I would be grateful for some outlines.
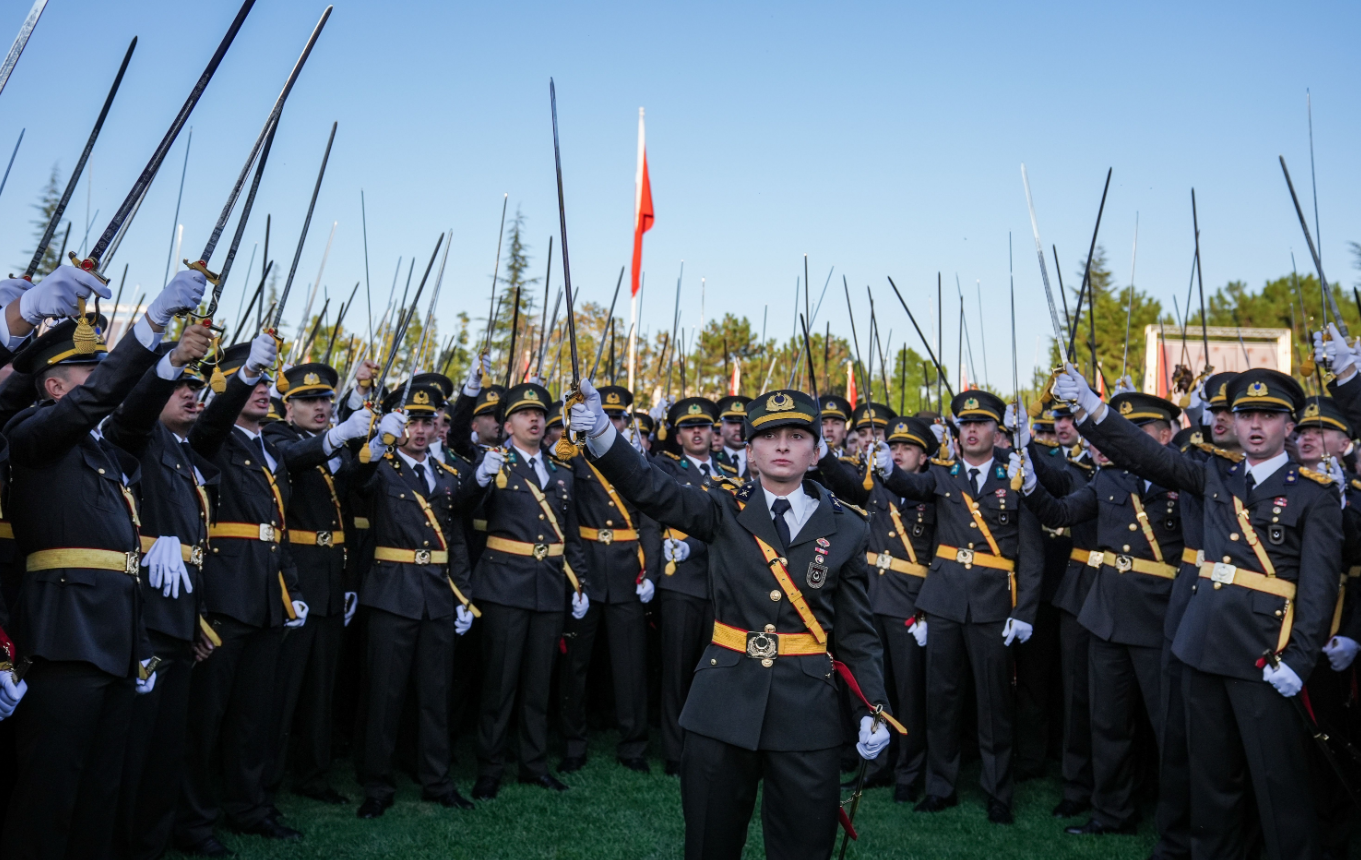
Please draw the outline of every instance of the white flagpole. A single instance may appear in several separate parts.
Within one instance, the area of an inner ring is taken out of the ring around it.
[[[635,237],[640,224],[641,214],[641,201],[645,152],[644,108],[640,106],[639,111],[637,158],[635,181]],[[636,380],[636,352],[638,300],[637,294],[631,290],[630,307],[629,363],[628,369],[629,391],[633,392]]]

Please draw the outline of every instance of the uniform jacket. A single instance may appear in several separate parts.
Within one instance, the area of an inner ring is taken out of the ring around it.
[[[684,561],[675,563],[673,573],[666,573],[668,565],[663,557],[661,561],[662,574],[658,579],[658,589],[676,592],[707,601],[711,599],[709,589],[709,547],[705,542],[688,534],[685,529],[675,526],[664,517],[658,521],[663,539],[674,537],[682,539],[691,551]],[[705,478],[685,456],[664,451],[651,460],[653,465],[669,474],[682,485],[718,490],[723,485],[712,478]]]
[[[1133,499],[1139,499],[1163,562],[1174,572],[1180,567],[1182,540],[1176,492],[1155,485],[1145,488],[1143,479],[1117,467],[1099,468],[1091,481],[1069,495],[1056,498],[1040,484],[1023,500],[1045,526],[1062,529],[1080,522],[1097,522],[1097,547],[1104,555],[1102,566],[1091,569],[1095,580],[1077,617],[1080,623],[1101,639],[1120,644],[1158,648],[1163,644],[1164,617],[1174,580],[1122,568],[1122,559],[1159,560],[1144,532]]]
[[[1042,527],[1045,563],[1041,599],[1075,616],[1079,614],[1095,576],[1095,571],[1083,562],[1072,558],[1074,549],[1088,551],[1097,548],[1095,520],[1060,529]],[[1027,450],[1039,481],[1051,494],[1061,497],[1075,491],[1092,478],[1095,468],[1089,453],[1083,450],[1076,455],[1062,445],[1048,446],[1033,440]]]
[[[201,553],[207,550],[207,525],[220,477],[217,467],[196,451],[188,451],[159,419],[163,407],[178,385],[178,380],[163,380],[153,369],[147,372],[102,428],[106,438],[137,458],[141,466],[140,509],[142,523],[140,533],[144,542],[163,536],[177,536],[182,546],[198,547]],[[185,563],[194,588],[190,595],[182,590],[179,597],[164,597],[160,588],[152,588],[143,577],[142,592],[146,627],[181,641],[192,641],[197,634],[200,605],[204,591],[201,564]],[[204,482],[200,491],[194,469],[201,473]]]
[[[24,575],[24,560],[12,535],[12,525],[9,521],[10,499],[9,443],[0,433],[0,476],[4,477],[0,490],[0,522],[7,528],[0,536],[0,627],[9,628],[12,622],[11,607],[17,606],[17,594]],[[32,376],[14,371],[0,385],[0,429],[16,415],[33,404],[36,395]]]
[[[655,520],[641,513],[604,479],[584,457],[579,455],[571,460],[577,495],[577,516],[581,530],[597,530],[601,536],[631,527],[639,533],[639,539],[624,541],[612,538],[608,544],[601,540],[590,540],[583,534],[581,543],[587,559],[587,570],[591,571],[589,597],[592,602],[620,604],[639,600],[636,588],[643,576],[655,583],[662,570],[660,530]],[[612,488],[627,515],[625,519],[610,492]]]
[[[360,603],[411,619],[438,619],[453,616],[459,602],[450,583],[465,597],[470,596],[469,565],[463,532],[453,509],[459,482],[453,472],[430,456],[424,462],[435,478],[435,489],[431,492],[399,456],[390,451],[376,464],[361,468],[357,475],[362,479],[361,492],[370,502],[373,546],[434,552],[441,548],[441,534],[448,553],[448,565],[406,563],[374,560],[359,593]],[[419,500],[424,498],[439,527],[438,535]]]
[[[1294,462],[1282,466],[1249,495],[1246,490],[1244,463],[1218,454],[1203,461],[1162,445],[1110,410],[1099,424],[1087,418],[1079,429],[1122,466],[1161,485],[1199,496],[1203,504],[1204,550],[1206,561],[1225,562],[1253,572],[1266,573],[1242,532],[1233,500],[1240,500],[1279,577],[1297,584],[1292,631],[1281,658],[1304,680],[1317,662],[1333,618],[1341,568],[1342,520],[1338,490],[1302,475]],[[1200,671],[1248,680],[1262,679],[1256,661],[1268,650],[1276,649],[1286,605],[1285,598],[1231,584],[1216,588],[1207,578],[1198,578],[1173,644],[1175,656]]]
[[[709,573],[716,621],[744,630],[806,633],[806,626],[769,569],[755,538],[759,537],[788,560],[787,571],[836,649],[836,658],[848,665],[870,702],[886,702],[882,677],[882,651],[869,606],[865,553],[867,529],[863,516],[842,505],[825,487],[805,480],[803,490],[817,499],[817,507],[787,547],[782,545],[758,481],[747,482],[737,493],[680,482],[641,456],[621,436],[595,464],[639,509],[710,544]],[[684,729],[747,749],[810,750],[831,748],[842,744],[842,718],[835,673],[828,654],[774,657],[768,666],[747,654],[712,644],[703,652],[679,723]],[[814,561],[820,555],[826,559],[820,586],[813,584]]]
[[[956,622],[1000,622],[1011,616],[1033,625],[1039,602],[1043,560],[1040,525],[1032,513],[1021,504],[1019,493],[1010,489],[1004,453],[996,450],[993,461],[983,468],[984,484],[974,500],[1003,557],[1017,562],[1013,573],[975,565],[967,566],[954,555],[935,554],[928,577],[918,596],[917,608],[929,615],[940,615]],[[892,493],[920,502],[935,503],[937,544],[990,554],[990,547],[965,504],[965,495],[974,496],[963,461],[932,460],[927,472],[910,474],[895,466],[884,483]],[[1015,577],[1016,602],[1013,608],[1011,575]]]
[[[4,428],[10,447],[9,513],[20,552],[26,556],[37,551],[60,548],[102,549],[132,554],[132,572],[71,568],[25,572],[13,614],[13,635],[22,653],[55,661],[85,661],[110,674],[125,678],[133,673],[139,660],[152,656],[142,616],[138,534],[123,478],[132,493],[140,476],[136,459],[110,445],[103,447],[89,432],[117,407],[159,357],[133,337],[123,338],[85,382],[57,402],[47,401],[18,413]]]

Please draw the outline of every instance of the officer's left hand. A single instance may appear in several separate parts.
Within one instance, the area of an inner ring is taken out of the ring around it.
[[[158,537],[141,560],[142,565],[148,567],[148,584],[153,588],[160,588],[163,596],[169,598],[178,598],[182,587],[187,595],[193,592],[192,582],[182,556],[181,544],[177,536],[170,535]]]
[[[1130,375],[1127,374],[1120,377],[1116,382],[1114,390],[1114,394],[1128,393],[1137,391]]]
[[[887,475],[891,472],[893,465],[891,450],[889,444],[881,439],[875,442],[874,461],[875,470],[881,475]]]
[[[479,486],[486,487],[491,481],[503,468],[505,457],[502,451],[498,448],[488,448],[485,453],[475,473],[475,478]]]
[[[1336,672],[1343,672],[1351,666],[1361,648],[1361,644],[1348,637],[1339,635],[1331,638],[1322,648],[1323,653],[1327,656],[1331,667]]]
[[[690,556],[690,547],[685,541],[672,538],[664,539],[663,548],[664,558],[668,561],[677,562],[677,563],[685,561]]]
[[[1017,419],[1015,401],[1007,404],[1004,420],[1004,425],[1012,430],[1016,438],[1016,447],[1023,448],[1028,447],[1031,437],[1028,414],[1022,413],[1019,423]]]
[[[1029,457],[1024,457],[1012,450],[1008,457],[1008,479],[1014,478],[1018,474],[1023,475],[1022,484],[1022,493],[1027,496],[1036,489],[1037,479],[1033,466]]]
[[[351,414],[347,419],[331,429],[327,433],[326,440],[332,451],[341,448],[349,441],[366,438],[373,421],[373,412],[366,407]]]
[[[1299,693],[1303,686],[1303,682],[1290,666],[1281,661],[1275,668],[1269,663],[1263,667],[1263,680],[1271,684],[1277,692],[1286,697],[1291,697]]]
[[[655,595],[655,584],[650,580],[645,578],[638,583],[635,590],[641,602],[645,604],[650,603]]]
[[[278,344],[272,335],[265,333],[261,333],[254,338],[251,344],[245,368],[246,375],[250,377],[257,377],[273,366],[277,358]]]
[[[136,694],[141,695],[150,693],[154,688],[156,681],[156,671],[148,672],[145,680],[139,677],[136,681]],[[143,669],[149,668],[150,663],[150,659],[140,661]]]
[[[579,620],[585,616],[589,608],[589,597],[583,592],[578,593],[574,593],[572,597],[572,607],[571,614],[574,619]]]
[[[344,593],[344,626],[348,626],[351,622],[356,614],[358,602],[357,599],[357,593],[352,591],[348,591]]]
[[[12,674],[8,671],[0,671],[0,720],[4,720],[13,714],[15,709],[25,694],[27,689],[26,680],[14,681]]]
[[[474,617],[471,611],[465,605],[458,605],[456,609],[455,631],[457,636],[461,636],[467,633],[470,629],[473,623]]]
[[[304,602],[299,600],[293,600],[292,604],[296,618],[285,622],[284,626],[291,629],[301,628],[305,623],[308,615],[309,609],[308,605]]]
[[[671,398],[665,398],[663,401],[653,405],[648,412],[649,416],[653,419],[654,424],[660,426],[665,419],[666,414],[672,404]]]
[[[33,284],[23,278],[9,278],[0,280],[0,309],[2,309],[13,301],[19,299]]]
[[[1341,380],[1349,379],[1354,372],[1357,364],[1357,358],[1356,351],[1348,345],[1335,323],[1330,323],[1327,329],[1330,339],[1322,343],[1330,370]]]
[[[1071,364],[1065,363],[1063,371],[1056,375],[1053,386],[1053,393],[1063,400],[1076,403],[1086,414],[1094,416],[1102,404],[1100,397],[1093,392],[1086,380]]]
[[[149,322],[159,327],[164,327],[173,316],[197,309],[202,299],[206,288],[207,280],[201,271],[186,269],[177,273],[147,308],[146,315]]]
[[[928,639],[928,622],[925,616],[917,616],[909,627],[909,631],[913,636],[918,646],[924,648],[926,647]]]
[[[873,760],[890,743],[890,735],[887,725],[882,722],[871,731],[873,720],[872,716],[866,715],[861,717],[858,740],[856,747],[858,753],[864,760]]]
[[[1033,626],[1026,622],[1013,618],[1008,618],[1004,625],[1002,633],[1004,638],[1004,646],[1010,646],[1015,640],[1025,644],[1033,633]]]
[[[604,433],[611,425],[603,410],[599,394],[588,378],[580,380],[580,391],[585,401],[572,405],[570,423],[572,430],[586,433],[588,437],[595,438]]]

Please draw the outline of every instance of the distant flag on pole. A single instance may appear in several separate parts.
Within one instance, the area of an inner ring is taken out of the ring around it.
[[[640,106],[639,117],[635,205],[635,216],[631,279],[631,296],[636,297],[640,288],[643,240],[643,234],[652,228],[655,220],[646,155],[644,120],[644,110]]]
[[[856,407],[858,399],[854,375],[854,364],[848,360],[847,365],[847,376],[846,399],[850,404],[853,410]]]
[[[729,389],[729,395],[737,395],[740,393],[741,379],[741,368],[740,361],[734,361]]]

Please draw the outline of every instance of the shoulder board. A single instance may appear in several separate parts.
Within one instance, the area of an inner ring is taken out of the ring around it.
[[[1094,469],[1095,465],[1092,463],[1070,458],[1068,462],[1072,465],[1084,470],[1090,471]]]
[[[1353,478],[1349,482],[1351,487],[1357,490],[1361,490],[1361,480]]]
[[[1197,447],[1206,452],[1229,460],[1236,463],[1244,460],[1245,455],[1240,452],[1232,452],[1207,443],[1202,442],[1200,443],[1195,443]]]
[[[711,477],[711,481],[725,487],[735,491],[743,487],[745,482],[731,475],[720,473]]]
[[[454,469],[434,456],[431,456],[427,458],[429,462],[433,463],[436,467],[436,471],[443,471],[452,474],[457,474]]]
[[[681,457],[673,452],[669,451],[663,451],[662,454],[667,457],[675,461],[680,461]]]
[[[858,514],[863,518],[868,518],[868,513],[863,509],[846,501],[838,499],[835,495],[829,495],[834,509],[838,511],[844,509],[849,510]]]
[[[952,467],[955,465],[955,461],[941,458],[933,458],[929,461],[932,464],[945,467]]]
[[[560,459],[554,455],[550,455],[549,459],[551,463],[564,468],[570,471],[574,470],[572,464],[568,461]]]
[[[1333,479],[1328,475],[1321,473],[1302,467],[1298,470],[1300,475],[1325,486],[1333,484]]]
[[[1037,444],[1048,448],[1057,450],[1060,447],[1058,441],[1034,438],[1032,441]]]
[[[744,502],[749,499],[756,485],[756,481],[748,481],[735,494],[738,499]]]
[[[716,461],[718,466],[718,472],[719,476],[724,477],[735,476],[737,472],[736,468],[724,461]]]
[[[841,461],[847,463],[851,465],[859,465],[858,459],[854,457],[845,455],[842,455],[837,458]]]

